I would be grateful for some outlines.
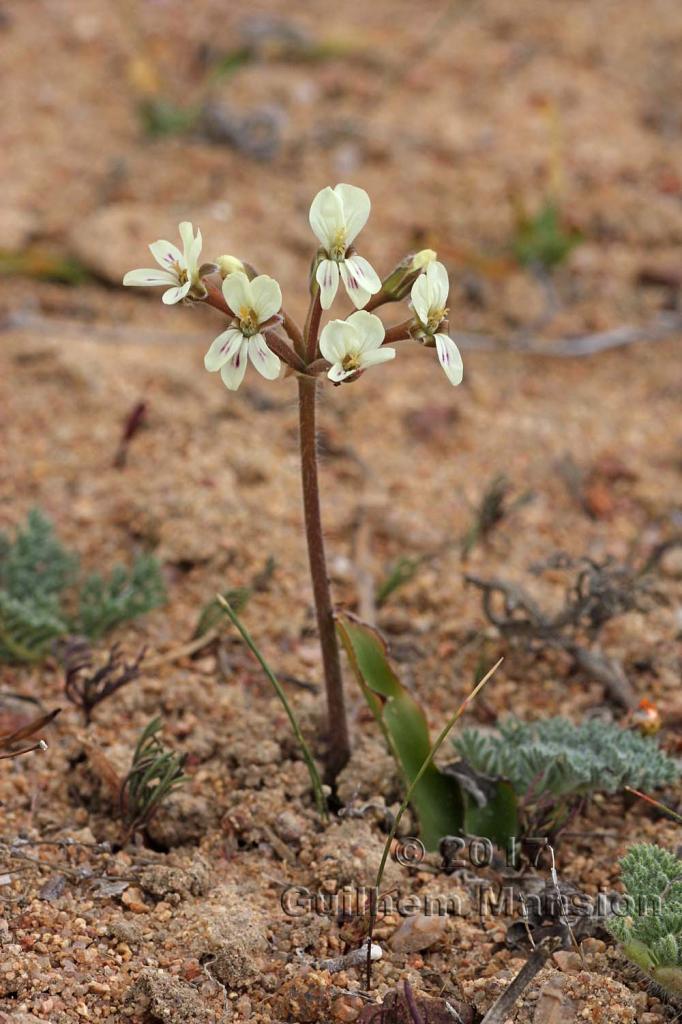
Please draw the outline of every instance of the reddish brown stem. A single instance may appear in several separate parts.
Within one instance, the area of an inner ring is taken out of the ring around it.
[[[306,365],[297,353],[292,350],[282,337],[273,330],[263,332],[269,348],[283,361],[295,370],[299,372],[306,373]]]
[[[370,312],[379,307],[389,302],[395,301],[392,297],[386,294],[382,289],[377,293],[370,297],[370,298],[363,308]]]
[[[323,358],[319,358],[307,366],[307,373],[311,376],[316,376],[325,372],[328,371],[332,364],[327,360]]]
[[[299,419],[302,486],[305,526],[310,568],[323,663],[328,713],[328,749],[326,771],[327,781],[333,782],[349,759],[350,747],[338,643],[335,626],[327,569],[320,506],[316,438],[316,405],[317,383],[313,376],[300,376],[298,381],[299,391]],[[311,301],[304,338],[309,367],[314,364],[317,353],[319,326],[322,312],[318,292]]]
[[[320,507],[316,442],[316,380],[299,376],[299,414],[301,463],[304,515],[310,567],[323,662],[327,702],[329,739],[326,778],[332,782],[350,758],[350,748],[338,644],[333,614],[325,554]]]
[[[316,358],[318,354],[318,340],[322,309],[320,301],[320,294],[318,288],[311,302],[306,323],[304,338],[305,357],[308,364],[312,363]]]
[[[203,277],[202,282],[207,290],[207,294],[205,301],[211,306],[231,317],[235,316],[227,304],[222,291],[222,278],[217,274]]]
[[[305,358],[305,347],[303,334],[297,323],[287,314],[285,310],[281,310],[281,315],[283,319],[283,326],[286,332],[293,343],[296,352],[302,359]]]
[[[414,325],[414,318],[408,318],[402,322],[386,330],[383,344],[391,344],[411,337],[410,331]]]

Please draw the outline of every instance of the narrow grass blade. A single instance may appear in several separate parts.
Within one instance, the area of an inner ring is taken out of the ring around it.
[[[657,809],[662,813],[666,814],[682,825],[682,816],[661,802],[629,786],[625,786],[624,790],[636,796]]]
[[[222,595],[217,594],[216,599],[223,608],[246,644],[258,661],[284,707],[301,750],[309,772],[318,810],[322,817],[327,820],[328,814],[324,792],[319,774],[310,750],[302,734],[297,720],[294,715],[284,690],[265,660],[245,626],[241,622],[236,613]]]

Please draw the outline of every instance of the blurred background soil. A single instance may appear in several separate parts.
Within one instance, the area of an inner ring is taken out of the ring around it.
[[[396,362],[348,387],[324,390],[320,415],[323,498],[331,573],[338,601],[357,610],[368,578],[379,585],[400,557],[421,558],[419,570],[377,613],[401,673],[424,701],[434,729],[470,688],[481,660],[507,659],[471,717],[490,724],[497,714],[623,714],[563,654],[517,652],[490,629],[464,571],[521,582],[550,605],[562,599],[561,577],[529,578],[529,567],[561,550],[575,557],[637,559],[681,529],[682,10],[675,0],[401,2],[287,5],[149,0],[6,0],[0,3],[3,91],[0,210],[0,528],[11,531],[38,504],[89,568],[104,570],[144,549],[159,556],[168,587],[169,604],[116,635],[126,651],[169,652],[190,638],[200,609],[217,590],[246,585],[272,555],[275,574],[243,616],[274,668],[291,682],[290,695],[319,754],[324,713],[299,501],[295,388],[291,378],[269,385],[251,372],[236,396],[203,369],[203,354],[223,323],[210,309],[161,306],[160,293],[121,288],[124,271],[150,263],[146,245],[158,237],[176,240],[177,221],[188,219],[203,230],[205,259],[232,252],[280,280],[289,312],[303,319],[313,241],[306,219],[311,198],[322,186],[348,180],[369,190],[374,206],[360,249],[383,275],[407,252],[430,245],[451,273],[450,325],[463,342],[465,384],[453,391],[430,350],[402,347]],[[121,891],[96,893],[76,870],[98,871],[86,844],[116,838],[110,814],[83,762],[84,736],[76,710],[67,708],[51,731],[49,752],[5,765],[0,773],[2,837],[77,837],[80,853],[46,846],[18,899],[0,909],[0,1021],[356,1020],[362,981],[354,969],[295,988],[302,968],[360,942],[328,918],[288,919],[279,908],[281,886],[337,879],[370,882],[384,835],[375,820],[345,818],[324,831],[315,818],[305,772],[281,711],[248,655],[228,632],[217,648],[168,662],[100,707],[86,735],[116,762],[125,763],[145,722],[161,711],[169,744],[188,753],[191,779],[155,848],[108,854],[107,871],[126,881]],[[374,976],[378,995],[404,977],[431,995],[460,993],[485,1011],[523,962],[503,945],[503,922],[455,921],[428,952],[388,952]],[[662,1022],[668,1012],[603,941],[595,939],[585,966],[566,961],[545,968],[515,1019],[540,1024],[574,1020]],[[657,703],[672,750],[680,714],[682,562],[675,551],[661,564],[666,603],[647,614],[633,612],[610,623],[603,645],[622,662],[638,695]],[[616,860],[634,839],[679,843],[676,826],[613,799],[593,808],[577,826],[584,837],[560,851],[562,876],[591,891],[616,884]],[[344,793],[395,805],[398,791],[359,693],[348,680],[357,745]],[[464,563],[459,545],[491,480],[503,472],[518,503]],[[62,671],[50,660],[40,668],[1,667],[2,691],[36,697],[48,708],[64,703]],[[520,257],[530,223],[551,206],[559,217],[551,241],[576,240],[555,264]],[[565,346],[621,327],[644,340],[600,354],[565,359]],[[113,463],[127,416],[143,400],[147,416],[122,469]],[[402,873],[396,880],[418,892],[454,882]],[[559,990],[565,1016],[552,1016],[540,993]],[[182,874],[173,882],[139,874],[172,867]],[[57,874],[66,877],[59,895],[45,895],[44,885]],[[403,313],[386,307],[387,324]]]

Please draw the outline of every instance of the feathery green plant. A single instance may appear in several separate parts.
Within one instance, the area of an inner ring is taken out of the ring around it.
[[[455,750],[477,772],[509,779],[518,796],[530,802],[546,799],[564,805],[596,792],[615,793],[627,786],[646,791],[675,782],[680,776],[680,765],[661,751],[655,738],[596,719],[576,725],[561,716],[528,723],[512,718],[499,725],[497,735],[486,735],[475,729],[466,730],[454,740]]]
[[[626,956],[669,994],[675,997],[682,997],[682,860],[662,847],[652,844],[639,844],[632,847],[620,862],[622,878],[627,894],[627,916],[618,914],[609,918],[607,925],[611,933],[621,946]]]
[[[107,579],[95,574],[81,582],[78,577],[78,559],[76,554],[64,548],[56,536],[50,522],[36,508],[29,513],[25,527],[18,530],[13,541],[4,534],[0,535],[0,661],[19,662],[38,661],[47,655],[55,639],[76,632],[95,638],[122,622],[143,614],[162,603],[164,590],[158,563],[148,555],[139,556],[129,570],[118,566]],[[79,609],[75,615],[69,614],[74,605]]]
[[[29,601],[24,601],[14,598],[4,590],[0,590],[0,662],[35,662],[46,656],[54,640],[68,632],[66,622],[51,611]]]
[[[157,561],[150,555],[140,555],[128,570],[123,566],[115,567],[108,578],[95,573],[84,580],[79,599],[79,611],[76,623],[78,630],[95,639],[121,623],[138,617],[163,603],[165,592]]]
[[[58,611],[62,592],[75,581],[78,561],[75,555],[64,548],[55,535],[51,524],[37,508],[29,512],[25,527],[18,530],[12,543],[4,534],[0,551],[0,588],[17,601],[26,602],[54,611]]]

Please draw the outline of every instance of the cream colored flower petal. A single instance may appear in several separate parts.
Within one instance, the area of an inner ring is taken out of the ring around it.
[[[358,340],[356,332],[352,324],[348,321],[337,319],[326,324],[321,333],[319,347],[322,356],[331,363],[341,363],[345,355],[358,350]]]
[[[309,213],[309,222],[313,232],[322,246],[328,250],[331,246],[339,232],[345,230],[344,211],[341,199],[331,187],[327,187],[318,192],[312,202]]]
[[[381,347],[381,348],[369,351],[365,351],[362,355],[361,362],[363,368],[370,367],[394,359],[396,355],[396,350],[388,347]]]
[[[249,357],[254,366],[259,373],[268,380],[275,380],[279,375],[281,364],[279,357],[269,349],[265,339],[262,334],[256,334],[248,341],[248,351]]]
[[[181,222],[178,227],[179,232],[183,245],[183,254],[186,264],[189,262],[190,253],[194,242],[194,236],[192,222]]]
[[[327,374],[328,378],[334,382],[337,383],[358,372],[357,369],[349,370],[344,370],[341,363],[335,363],[330,369]]]
[[[421,274],[412,285],[411,296],[412,305],[418,319],[424,324],[428,322],[430,307],[430,289],[426,274]]]
[[[123,285],[128,286],[145,286],[149,287],[162,285],[165,286],[177,284],[177,279],[175,275],[169,271],[165,271],[154,268],[149,269],[138,269],[127,272],[123,279]]]
[[[253,299],[249,281],[247,276],[242,272],[236,272],[229,275],[223,280],[222,287],[223,294],[228,305],[235,314],[239,315],[241,309],[246,308],[251,308],[253,305]]]
[[[425,272],[430,291],[430,302],[433,309],[443,309],[447,304],[449,289],[449,280],[446,268],[442,263],[435,261],[430,263]]]
[[[336,194],[341,199],[346,230],[346,241],[349,246],[360,232],[367,222],[371,208],[371,202],[369,196],[365,190],[356,186],[345,184],[338,184],[334,190]]]
[[[361,309],[366,304],[370,297],[371,293],[364,285],[364,277],[362,279],[348,259],[339,264],[339,269],[347,294],[357,309]]]
[[[453,385],[459,385],[463,378],[463,364],[460,352],[455,343],[446,334],[436,334],[435,339],[437,352],[440,363],[448,378]]]
[[[157,262],[163,269],[173,272],[176,265],[184,266],[184,256],[174,244],[166,240],[159,240],[149,245],[149,249]]]
[[[198,269],[200,256],[202,248],[202,235],[200,229],[197,229],[197,234],[190,247],[187,259],[188,270],[192,273],[196,273]]]
[[[364,257],[357,255],[353,255],[346,260],[346,265],[355,275],[361,288],[372,294],[378,293],[381,289],[382,284],[381,280],[376,272],[369,262]]]
[[[322,260],[318,266],[316,274],[316,280],[320,288],[320,301],[322,309],[326,310],[331,306],[338,290],[339,278],[339,268],[337,262],[330,260]]]
[[[188,280],[184,285],[171,288],[162,295],[162,302],[165,304],[174,304],[185,298],[189,291],[192,283]]]
[[[366,352],[377,349],[381,346],[385,335],[385,328],[379,317],[365,310],[359,310],[348,317],[346,322],[355,331],[357,339],[357,351]]]
[[[242,347],[243,337],[240,331],[234,328],[229,328],[215,338],[205,356],[204,361],[205,368],[210,372],[214,372],[218,370],[233,357],[238,347]]]
[[[236,391],[242,382],[246,371],[247,361],[247,353],[248,345],[244,339],[242,343],[228,362],[220,370],[221,377],[225,385],[229,390]]]
[[[253,307],[258,317],[259,324],[267,321],[281,309],[282,301],[282,295],[280,287],[276,280],[266,275],[261,275],[250,281],[250,288],[253,301]]]

